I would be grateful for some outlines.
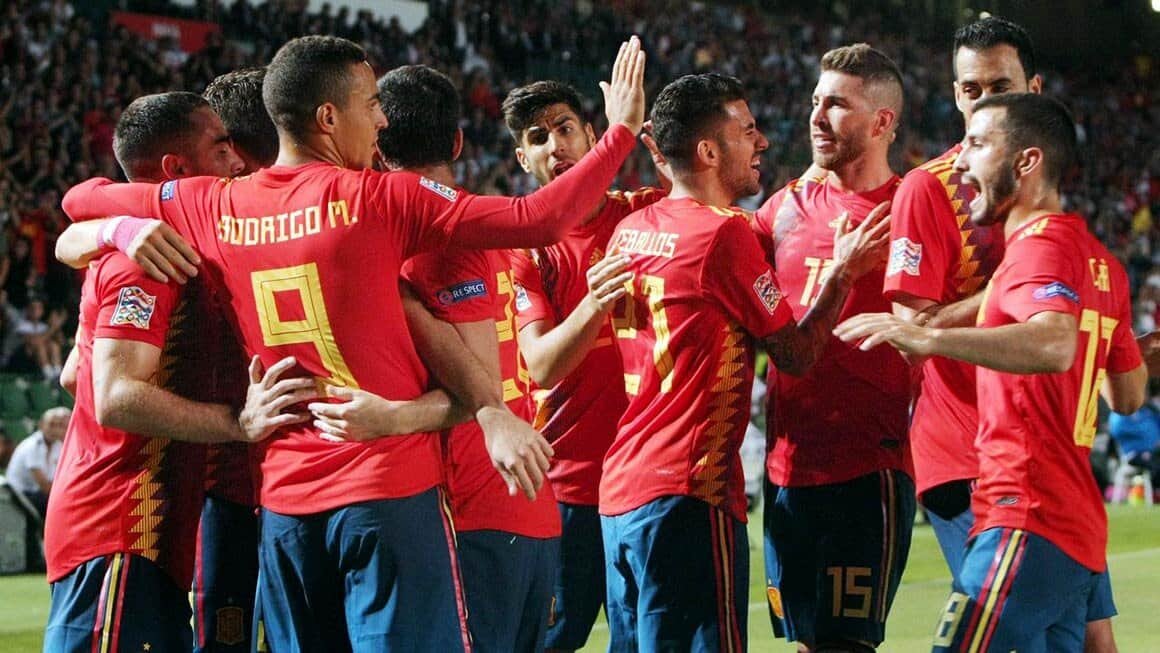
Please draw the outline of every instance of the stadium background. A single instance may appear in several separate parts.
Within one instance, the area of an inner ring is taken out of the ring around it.
[[[289,37],[313,33],[338,34],[364,44],[378,73],[404,63],[427,63],[449,74],[462,91],[466,147],[455,171],[460,184],[479,193],[523,194],[534,184],[516,163],[509,137],[499,118],[499,103],[511,87],[539,78],[571,81],[591,102],[587,110],[599,126],[603,121],[596,82],[604,77],[615,45],[628,33],[641,33],[648,53],[648,97],[679,74],[711,70],[731,73],[746,82],[754,114],[771,142],[763,163],[763,194],[745,202],[750,208],[808,165],[807,120],[818,57],[830,47],[865,40],[893,56],[906,77],[906,115],[891,157],[899,173],[943,151],[961,135],[962,125],[951,94],[950,45],[952,29],[986,10],[1021,22],[1035,39],[1046,91],[1070,106],[1079,123],[1083,165],[1067,182],[1067,207],[1087,215],[1092,229],[1125,264],[1132,279],[1137,332],[1155,329],[1160,303],[1160,91],[1160,15],[1142,0],[1043,2],[931,0],[790,1],[695,3],[634,0],[366,2],[120,0],[4,0],[0,5],[0,370],[0,419],[12,439],[25,437],[44,408],[68,401],[24,353],[19,324],[43,321],[55,346],[67,347],[74,328],[80,278],[52,258],[55,239],[66,224],[58,202],[69,185],[94,175],[122,178],[111,151],[113,129],[122,107],[138,95],[167,90],[201,91],[213,77],[239,67],[264,64]],[[1148,620],[1160,607],[1160,517],[1156,511],[1113,509],[1111,560],[1122,616],[1116,626],[1123,651],[1160,651],[1160,635]],[[928,529],[919,529],[911,565],[893,617],[886,651],[921,650],[945,593],[945,574]],[[37,650],[48,593],[39,577],[0,578],[0,650]],[[652,167],[641,147],[622,170],[621,187],[652,183]],[[753,651],[767,640],[761,588],[754,584]],[[48,308],[39,318],[27,307],[39,300]],[[754,555],[753,579],[761,581],[760,556]],[[403,18],[386,17],[388,5],[403,10]]]

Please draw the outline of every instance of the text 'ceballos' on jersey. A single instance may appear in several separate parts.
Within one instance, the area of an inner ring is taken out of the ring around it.
[[[573,371],[551,388],[535,390],[534,423],[555,450],[548,476],[559,501],[577,505],[597,505],[603,459],[615,435],[617,423],[627,404],[619,360],[614,347],[611,323],[606,321],[589,352]],[[665,195],[660,189],[645,188],[634,192],[610,192],[599,213],[582,225],[572,230],[558,244],[530,250],[514,250],[511,254],[517,329],[521,330],[533,322],[548,320],[557,325],[563,322],[588,294],[586,271],[605,257],[609,240],[616,227],[625,216],[655,202]]]
[[[962,147],[957,145],[944,154],[907,173],[894,196],[891,212],[891,248],[883,287],[885,298],[896,302],[900,294],[948,305],[981,291],[1004,255],[1003,225],[977,226],[970,219],[969,204],[976,194],[952,167]],[[917,375],[919,382],[909,431],[918,493],[951,481],[976,478],[979,463],[973,445],[978,425],[974,365],[933,355],[922,362]]]
[[[906,430],[910,399],[909,367],[893,347],[878,347],[865,352],[832,336],[815,365],[800,377],[769,367],[768,380],[769,394],[767,418],[771,447],[767,456],[767,474],[774,485],[788,487],[840,483],[885,468],[912,473]],[[799,322],[818,299],[823,284],[833,264],[833,245],[838,216],[847,211],[850,228],[859,226],[876,205],[892,198],[900,179],[893,177],[879,188],[861,194],[837,189],[825,173],[815,178],[795,180],[773,196],[754,216],[754,230],[771,256],[785,299]],[[878,269],[865,275],[853,284],[838,321],[863,313],[891,311],[881,292],[883,271]]]
[[[605,461],[600,498],[600,514],[619,515],[664,495],[694,496],[744,522],[746,502],[739,450],[749,418],[755,338],[764,338],[792,322],[792,314],[743,211],[706,206],[690,198],[666,198],[623,219],[611,238],[609,250],[630,255],[631,289],[612,312],[616,345],[622,360],[628,405]]]
[[[1083,217],[1072,214],[1055,214],[1029,221],[1007,239],[1007,252],[988,287],[980,314],[981,327],[996,327],[1025,322],[1044,311],[1065,313],[1076,318],[1078,333],[1074,364],[1065,372],[1053,374],[1012,374],[979,367],[977,373],[980,425],[977,442],[980,464],[978,486],[971,498],[976,520],[972,535],[994,527],[1020,528],[1044,537],[1087,568],[1100,572],[1106,567],[1107,520],[1102,498],[1091,470],[1089,455],[1096,431],[1100,390],[1106,377],[1131,371],[1142,365],[1141,354],[1133,336],[1128,278],[1121,265],[1088,231]]]

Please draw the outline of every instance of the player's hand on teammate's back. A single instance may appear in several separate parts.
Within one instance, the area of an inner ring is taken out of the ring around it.
[[[389,400],[373,393],[358,389],[338,386],[327,386],[328,397],[344,400],[338,403],[314,402],[307,406],[313,417],[313,424],[318,428],[323,439],[334,442],[355,441],[365,441],[384,436],[413,433],[415,429],[408,426],[405,414],[409,402]]]
[[[606,256],[587,270],[586,277],[589,290],[585,300],[591,302],[593,309],[598,313],[610,311],[617,301],[624,296],[627,291],[625,284],[633,278],[633,273],[625,270],[630,260],[628,255],[617,253]]]
[[[148,225],[142,228],[133,239],[124,253],[135,262],[151,277],[163,283],[173,279],[184,285],[188,279],[197,276],[201,259],[191,246],[169,225],[159,220],[150,220]]]
[[[858,348],[867,351],[881,344],[886,343],[905,353],[920,356],[931,356],[932,330],[912,324],[890,313],[863,313],[850,318],[835,327],[833,334],[846,343],[861,341]]]
[[[890,231],[890,201],[888,200],[876,206],[856,228],[850,229],[848,213],[844,212],[837,218],[833,250],[836,270],[839,266],[844,267],[844,273],[851,282],[860,278],[869,272],[883,265],[887,260]]]
[[[606,114],[610,125],[620,123],[626,126],[635,134],[640,134],[645,118],[645,100],[643,80],[646,55],[642,49],[639,37],[635,35],[622,44],[613,65],[610,81],[599,83],[603,94]]]
[[[286,411],[297,404],[315,399],[320,395],[313,377],[303,377],[281,378],[296,365],[296,359],[292,357],[283,358],[263,373],[263,367],[259,357],[253,356],[249,368],[250,383],[245,404],[238,418],[242,433],[241,441],[256,442],[264,439],[283,426],[307,422],[312,418],[308,411]]]
[[[546,476],[553,450],[540,433],[505,408],[485,407],[476,412],[476,418],[484,434],[485,443],[493,465],[508,485],[509,494],[514,495],[521,490],[529,500],[534,500]]]

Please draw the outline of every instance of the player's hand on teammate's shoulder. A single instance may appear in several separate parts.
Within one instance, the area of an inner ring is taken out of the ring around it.
[[[645,118],[645,103],[643,79],[646,58],[638,36],[634,35],[627,42],[623,42],[613,65],[611,76],[609,82],[599,82],[603,94],[606,114],[610,125],[618,123],[625,125],[635,134],[640,134]]]
[[[607,313],[627,291],[625,284],[633,278],[633,273],[626,270],[630,259],[628,255],[620,253],[610,253],[587,270],[586,276],[589,292],[585,298],[596,313]]]
[[[932,355],[932,336],[933,330],[910,323],[890,313],[863,313],[851,317],[835,327],[833,333],[844,342],[849,343],[858,342],[859,349],[867,351],[881,344],[889,344],[903,352],[920,356]]]
[[[159,220],[148,220],[147,224],[139,230],[126,249],[125,254],[140,266],[151,277],[163,283],[173,279],[183,284],[198,274],[198,266],[201,262],[200,258],[190,245],[169,225]]]
[[[343,400],[337,403],[329,402],[312,402],[307,406],[313,418],[313,425],[318,428],[323,439],[334,442],[355,441],[365,441],[385,436],[407,434],[416,430],[408,425],[406,412],[409,402],[388,400],[376,394],[359,389],[336,386],[327,386],[326,390],[328,397]]]
[[[521,490],[529,500],[534,500],[543,483],[554,451],[540,433],[504,407],[485,407],[476,412],[476,418],[484,434],[485,443],[493,465],[507,483],[509,494],[514,495]]]
[[[834,256],[835,264],[832,273],[845,275],[847,280],[852,282],[884,264],[888,253],[890,230],[889,199],[875,207],[861,224],[851,230],[848,212],[843,212],[837,219],[834,238]]]
[[[292,409],[295,405],[317,398],[319,394],[314,379],[310,377],[299,377],[281,378],[296,365],[296,359],[287,356],[264,371],[259,357],[253,356],[249,368],[250,384],[248,388],[246,402],[237,419],[242,433],[238,439],[249,442],[261,441],[283,426],[307,422],[312,417],[308,411]]]

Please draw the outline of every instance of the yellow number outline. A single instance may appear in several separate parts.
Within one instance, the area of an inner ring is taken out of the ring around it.
[[[655,275],[640,275],[640,293],[646,298],[655,337],[653,349],[653,360],[660,382],[660,393],[667,393],[671,391],[673,382],[674,361],[669,348],[671,337],[664,300],[665,296],[665,284],[663,278]],[[623,317],[612,316],[612,323],[617,339],[636,339],[639,327],[636,316],[636,288],[634,282],[630,281],[625,284],[627,292],[623,298],[625,313]],[[631,375],[626,375],[626,386],[634,385],[627,378]],[[629,392],[635,394],[630,386]],[[635,382],[639,386],[639,378]]]
[[[1105,355],[1110,351],[1112,337],[1119,323],[1117,319],[1101,315],[1098,311],[1091,309],[1083,309],[1079,323],[1079,331],[1088,335],[1084,358],[1084,363],[1073,433],[1075,443],[1080,446],[1091,447],[1094,441],[1097,426],[1099,392],[1106,378],[1106,366],[1096,367],[1096,360],[1100,342],[1105,341],[1104,349]]]
[[[314,345],[323,366],[330,375],[327,381],[334,385],[358,388],[358,384],[338,347],[325,304],[318,270],[315,262],[300,265],[257,271],[251,274],[254,297],[264,344],[270,347],[304,344]],[[299,320],[283,320],[279,313],[275,297],[278,292],[297,292],[303,307],[304,318]]]

